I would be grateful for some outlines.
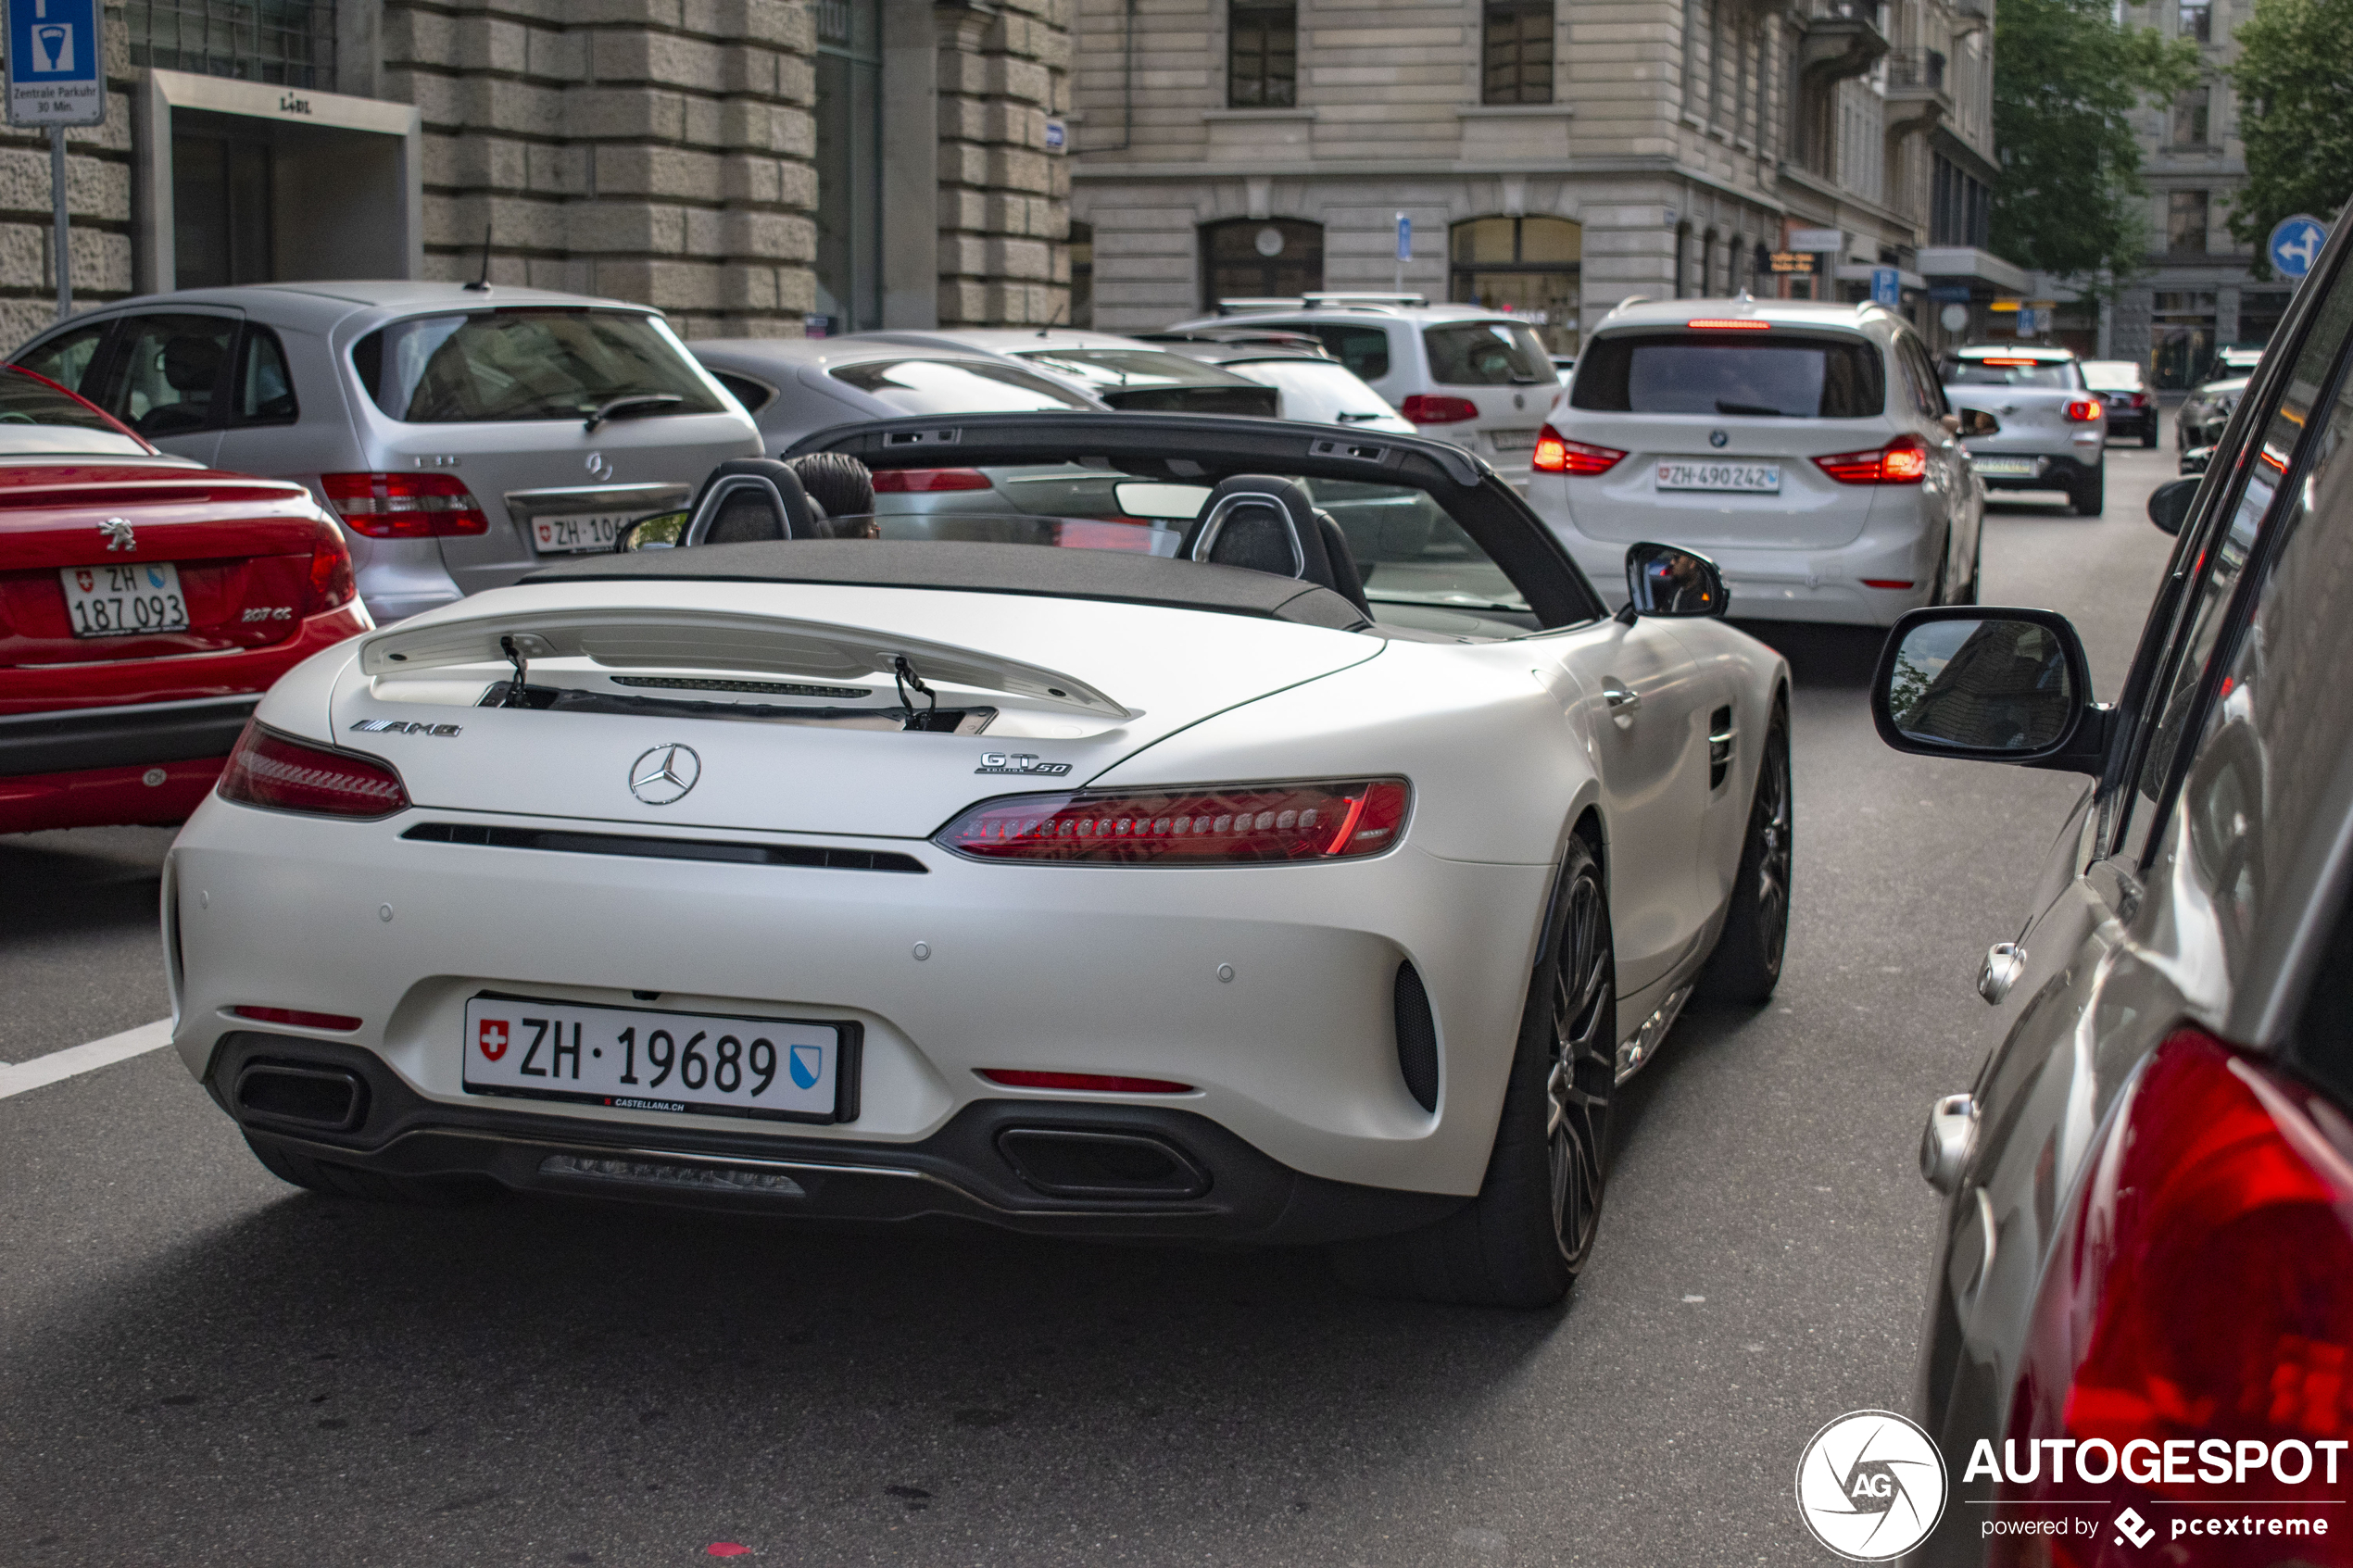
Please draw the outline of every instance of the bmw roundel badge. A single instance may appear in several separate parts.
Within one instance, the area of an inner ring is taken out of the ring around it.
[[[1718,429],[1710,432],[1708,439],[1711,446],[1720,449],[1728,445],[1729,437],[1727,431]]]
[[[697,784],[700,771],[698,755],[687,746],[673,743],[650,747],[633,763],[628,775],[629,786],[636,798],[648,806],[667,806],[684,797]]]

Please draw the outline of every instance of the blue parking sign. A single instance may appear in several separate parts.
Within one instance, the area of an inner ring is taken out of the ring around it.
[[[1901,305],[1900,275],[1897,269],[1881,267],[1873,269],[1871,275],[1871,299],[1876,304],[1892,307]]]
[[[97,0],[7,0],[6,63],[8,122],[19,126],[90,125],[103,122],[106,114]]]
[[[2270,234],[2267,249],[2271,267],[2284,277],[2301,279],[2310,270],[2327,239],[2327,228],[2317,220],[2308,215],[2297,215],[2283,220]]]

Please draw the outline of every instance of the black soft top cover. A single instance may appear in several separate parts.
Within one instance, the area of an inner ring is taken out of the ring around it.
[[[824,583],[1101,600],[1250,616],[1346,631],[1365,630],[1370,622],[1345,596],[1318,585],[1247,569],[1157,558],[1131,552],[948,541],[776,540],[593,556],[540,570],[522,579],[528,583],[600,580]]]

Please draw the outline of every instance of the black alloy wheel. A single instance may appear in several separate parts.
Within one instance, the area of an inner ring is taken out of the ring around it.
[[[1587,1261],[1597,1229],[1605,1185],[1616,1075],[1616,1006],[1614,948],[1598,866],[1568,884],[1559,960],[1553,967],[1546,1081],[1546,1150],[1550,1178],[1550,1216],[1554,1240],[1567,1273],[1573,1276]]]
[[[1755,1005],[1769,999],[1780,979],[1788,933],[1793,854],[1793,807],[1787,710],[1777,701],[1768,731],[1742,854],[1721,934],[1698,983],[1698,993],[1711,1000]]]
[[[1443,1219],[1411,1232],[1341,1243],[1329,1249],[1333,1267],[1343,1283],[1375,1294],[1466,1305],[1538,1308],[1558,1303],[1588,1260],[1596,1236],[1610,1159],[1617,1026],[1614,940],[1603,871],[1589,843],[1572,836],[1564,854],[1549,935],[1531,981],[1487,1171],[1478,1194]]]

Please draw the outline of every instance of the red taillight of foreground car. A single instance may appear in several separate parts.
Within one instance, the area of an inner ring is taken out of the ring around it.
[[[1908,433],[1896,436],[1881,448],[1814,458],[1814,462],[1836,483],[1853,485],[1920,483],[1927,473],[1927,446],[1919,438]]]
[[[409,538],[480,534],[488,532],[488,518],[463,482],[452,474],[426,473],[329,473],[321,476],[321,488],[344,523],[361,534],[377,538]]]
[[[358,1031],[363,1022],[361,1018],[277,1007],[240,1005],[228,1010],[235,1016],[256,1022],[335,1032]]]
[[[390,768],[368,759],[296,742],[249,721],[223,769],[217,790],[222,798],[242,804],[285,811],[357,818],[379,818],[405,809],[409,803],[399,777]]]
[[[2036,1300],[2000,1456],[1982,1445],[1959,1496],[1984,1496],[1984,1464],[2000,1465],[2000,1512],[2017,1520],[2050,1518],[2053,1501],[2096,1498],[2105,1515],[2130,1507],[2166,1534],[2176,1561],[2196,1565],[2353,1564],[2353,1522],[2320,1504],[2343,1503],[2353,1472],[2353,1127],[2303,1087],[2197,1029],[2182,1028],[2155,1052],[2094,1148]],[[2061,1551],[2051,1537],[1994,1534],[1992,1563],[2108,1563],[2107,1534]],[[2257,1529],[2205,1530],[2206,1519],[2258,1512]],[[2303,1520],[2296,1531],[2271,1532],[2271,1518]]]
[[[1008,797],[975,807],[935,834],[935,842],[958,854],[982,859],[1133,865],[1199,865],[1298,862],[1366,856],[1386,849],[1400,837],[1410,802],[1410,786],[1403,779],[1381,778],[1312,783],[1215,785],[1190,789],[1087,791]]]
[[[1457,396],[1416,394],[1407,395],[1399,406],[1399,411],[1408,420],[1418,425],[1441,425],[1468,421],[1478,418],[1478,408],[1471,400]]]
[[[979,470],[967,468],[945,469],[884,469],[874,471],[873,487],[876,494],[925,493],[988,490],[991,487],[990,479]]]
[[[355,573],[350,553],[339,531],[332,523],[321,522],[315,531],[309,573],[310,602],[307,613],[321,613],[345,606],[357,596]]]
[[[1532,466],[1537,471],[1563,473],[1573,476],[1592,476],[1604,472],[1626,456],[1624,451],[1568,440],[1547,423],[1541,428],[1532,458]]]
[[[2065,407],[2065,418],[2073,422],[2090,422],[2100,419],[2104,412],[2102,403],[2096,399],[2075,399],[2070,401]]]
[[[979,1075],[987,1081],[1005,1086],[1060,1091],[1153,1094],[1193,1093],[1193,1086],[1180,1082],[1140,1077],[1076,1073],[1011,1070],[980,1070]]]

